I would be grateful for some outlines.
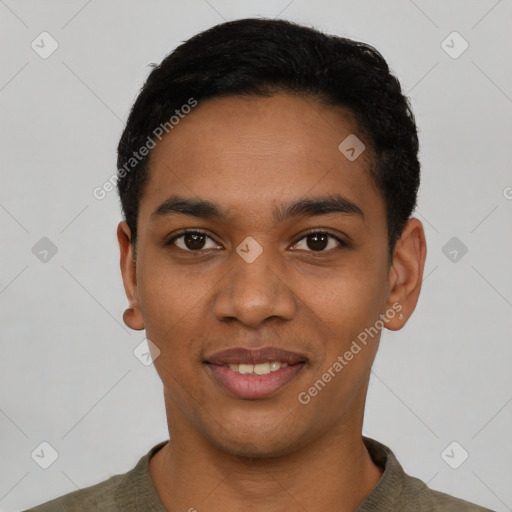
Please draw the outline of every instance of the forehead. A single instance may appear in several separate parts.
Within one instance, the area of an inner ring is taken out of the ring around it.
[[[364,141],[351,112],[346,109],[329,107],[314,98],[277,94],[270,97],[237,97],[215,98],[202,102],[189,114],[153,149],[149,166],[149,177],[140,203],[139,218],[148,219],[155,206],[174,194],[212,200],[231,210],[252,205],[256,209],[281,203],[287,198],[294,199],[331,193],[340,193],[355,203],[371,201],[377,207],[383,203],[368,172],[371,159],[369,144],[358,158],[351,160],[339,149],[341,143],[352,136]]]

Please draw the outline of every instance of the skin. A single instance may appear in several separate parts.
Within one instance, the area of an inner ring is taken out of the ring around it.
[[[170,441],[150,461],[150,475],[166,510],[253,511],[354,511],[378,482],[383,470],[374,464],[362,441],[362,423],[369,377],[381,334],[375,337],[305,406],[298,401],[298,394],[308,390],[366,328],[397,303],[403,308],[385,326],[391,330],[402,329],[415,308],[421,286],[426,250],[424,231],[420,221],[410,218],[389,260],[385,204],[368,173],[370,147],[352,163],[337,148],[351,132],[364,141],[349,111],[325,106],[314,98],[277,94],[268,98],[216,98],[201,102],[152,151],[149,179],[140,202],[136,262],[129,227],[122,221],[118,227],[123,282],[130,305],[123,319],[131,329],[143,330],[160,351],[154,363],[163,384]],[[212,352],[238,346],[250,347],[275,346],[305,355],[308,363],[287,386],[268,398],[247,401],[230,396],[212,377],[203,362]],[[278,223],[272,209],[306,198],[317,198],[338,193],[358,205],[364,214],[338,213],[292,217]],[[157,207],[172,195],[209,200],[229,213],[223,219],[207,219],[183,214],[151,217]],[[250,235],[264,250],[254,262],[248,264],[235,250]],[[202,246],[181,237],[171,245],[164,244],[182,230],[194,228],[207,233]],[[306,234],[311,229],[339,237],[346,246],[329,237],[323,246]]]

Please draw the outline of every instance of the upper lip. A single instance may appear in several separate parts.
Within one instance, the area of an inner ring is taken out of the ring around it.
[[[218,365],[239,364],[256,364],[268,362],[277,362],[286,363],[289,365],[305,362],[307,359],[304,355],[275,347],[264,347],[252,349],[241,347],[230,348],[216,352],[206,358],[205,362]]]

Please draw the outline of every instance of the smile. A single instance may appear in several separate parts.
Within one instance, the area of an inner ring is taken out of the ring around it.
[[[257,375],[266,375],[272,372],[275,372],[279,370],[288,366],[288,364],[283,362],[273,361],[275,362],[267,362],[256,364],[229,364],[229,368],[233,371],[242,374],[246,375],[250,374]]]
[[[267,398],[278,393],[289,384],[296,379],[299,373],[305,365],[305,361],[290,365],[286,363],[273,362],[254,364],[239,364],[219,365],[208,363],[206,365],[213,377],[215,383],[220,386],[223,391],[236,398],[253,400]]]
[[[230,395],[242,399],[260,399],[269,397],[279,392],[295,379],[307,362],[307,357],[303,354],[272,346],[253,348],[241,347],[239,346],[218,351],[208,355],[203,361],[213,378],[213,382]]]

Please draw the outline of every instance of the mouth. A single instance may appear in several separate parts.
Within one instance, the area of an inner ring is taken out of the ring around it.
[[[215,382],[231,395],[241,399],[260,399],[269,397],[280,391],[295,379],[307,362],[307,358],[300,354],[272,347],[265,347],[257,349],[248,349],[239,347],[218,352],[208,357],[204,362]]]

